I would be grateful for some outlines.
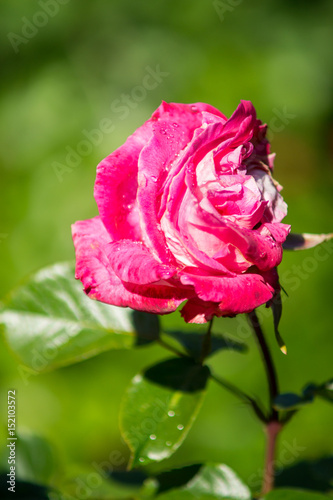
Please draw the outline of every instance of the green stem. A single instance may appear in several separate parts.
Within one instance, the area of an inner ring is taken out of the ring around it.
[[[279,413],[273,406],[275,399],[279,393],[278,382],[276,372],[273,361],[256,313],[253,310],[248,316],[256,336],[257,344],[259,348],[267,376],[269,391],[269,417],[265,427],[267,438],[267,448],[265,462],[263,483],[261,495],[265,495],[274,488],[275,470],[274,466],[275,462],[275,456],[277,440],[278,435],[282,428],[282,424],[279,420]]]
[[[262,330],[258,319],[255,311],[252,311],[248,316],[251,324],[256,335],[257,344],[259,348],[267,376],[268,383],[269,389],[269,401],[270,421],[278,421],[278,412],[273,408],[273,404],[275,399],[279,393],[277,376],[271,355]]]
[[[207,356],[211,353],[211,335],[213,322],[212,318],[209,323],[208,329],[202,343],[202,347],[201,351],[200,362],[202,364]]]
[[[160,338],[157,341],[158,344],[168,350],[180,357],[188,357],[188,356],[175,348]]]

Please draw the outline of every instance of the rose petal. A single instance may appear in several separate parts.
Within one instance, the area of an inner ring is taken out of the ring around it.
[[[253,105],[250,101],[241,100],[240,104],[238,106],[235,111],[225,125],[223,136],[224,140],[232,136],[235,147],[248,141],[253,138],[253,131],[255,126],[257,122],[255,109]]]
[[[144,146],[149,140],[152,134],[152,120],[149,120],[134,132],[126,141],[123,145],[99,163],[97,167],[97,173],[94,191],[95,198],[101,219],[112,238],[119,239],[130,238],[136,240],[141,240],[141,234],[136,200],[137,190],[137,184],[138,158],[141,151]]]
[[[134,242],[130,240],[122,240],[108,244],[105,250],[108,256],[111,265],[114,272],[121,280],[135,284],[139,284],[143,285],[155,282],[172,277],[177,271],[173,268],[162,264],[154,259],[149,250],[140,242]]]
[[[137,198],[140,214],[140,223],[145,243],[155,255],[165,262],[174,262],[165,242],[165,237],[160,227],[157,214],[159,209],[158,203],[160,187],[165,188],[165,183],[170,163],[177,158],[176,155],[191,141],[194,130],[201,125],[200,113],[191,111],[190,107],[167,105],[163,103],[165,114],[162,118],[154,123],[153,137],[141,152],[138,165],[139,170],[138,175],[139,184]]]
[[[181,315],[187,323],[191,323],[202,324],[212,319],[214,315],[218,315],[219,311],[218,308],[218,304],[211,302],[205,302],[197,298],[189,299],[184,306],[180,311]]]
[[[275,290],[270,283],[266,282],[264,278],[259,274],[247,273],[232,277],[215,276],[207,275],[208,276],[190,274],[184,271],[181,277],[181,282],[186,285],[193,285],[199,298],[205,301],[219,303],[220,315],[229,315],[249,312],[253,310],[257,307],[269,301],[273,297]],[[278,289],[278,282],[276,286]]]
[[[91,298],[117,306],[127,306],[139,310],[159,314],[164,314],[172,312],[186,299],[194,295],[184,287],[177,288],[166,284],[142,286],[124,283],[117,277],[110,265],[106,249],[111,240],[99,216],[88,220],[76,222],[72,227],[72,231],[76,254],[76,278],[82,281],[85,293]]]

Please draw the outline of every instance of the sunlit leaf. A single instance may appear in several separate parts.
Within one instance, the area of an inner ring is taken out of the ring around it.
[[[148,497],[156,491],[156,481],[147,479],[147,485],[142,481],[135,482],[130,479],[127,482],[124,477],[120,480],[111,476],[109,477],[105,470],[100,470],[97,468],[80,472],[69,478],[61,483],[60,488],[63,495],[61,498],[65,500],[83,499],[102,500],[109,500],[113,499],[122,500],[127,500],[137,498],[143,499]]]
[[[11,293],[4,303],[0,315],[0,322],[4,325],[7,342],[23,363],[36,372],[52,369],[80,361],[110,349],[128,349],[153,340],[158,337],[159,327],[157,316],[105,304],[89,299],[82,290],[82,284],[74,279],[74,265],[70,263],[62,263],[41,270],[34,275],[24,284]]]
[[[176,474],[177,470],[170,471],[169,476],[169,487],[163,489],[168,489],[157,497],[160,500],[193,500],[197,499],[204,500],[228,500],[249,500],[252,498],[249,490],[233,471],[225,465],[221,464],[209,464],[200,466],[192,466],[178,470],[178,476]],[[182,473],[185,475],[182,482]],[[178,485],[174,484],[175,478]]]
[[[184,440],[203,402],[207,380],[209,376],[209,370],[207,366],[202,366],[189,358],[173,358],[151,367],[141,374],[135,376],[123,399],[121,414],[121,432],[131,451],[131,466],[143,465],[152,462],[158,462],[172,455]]]

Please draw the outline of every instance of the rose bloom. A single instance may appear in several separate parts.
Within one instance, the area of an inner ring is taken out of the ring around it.
[[[229,316],[249,312],[272,299],[280,289],[276,267],[282,259],[282,246],[291,228],[281,222],[287,212],[287,207],[280,194],[281,187],[272,177],[274,155],[270,154],[270,146],[266,136],[266,125],[256,118],[256,113],[251,101],[242,101],[229,120],[217,109],[207,104],[197,103],[192,105],[163,102],[148,120],[129,137],[125,143],[98,165],[95,187],[95,197],[100,215],[92,219],[76,222],[73,226],[73,236],[76,253],[76,277],[82,281],[85,293],[91,298],[118,306],[127,306],[137,310],[160,314],[172,313],[182,302],[187,301],[180,311],[186,322],[203,323],[215,316]]]

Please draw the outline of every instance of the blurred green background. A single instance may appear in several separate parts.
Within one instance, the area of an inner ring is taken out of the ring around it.
[[[271,126],[272,150],[277,153],[275,176],[284,187],[283,194],[289,206],[288,221],[294,232],[332,232],[333,42],[333,3],[329,0],[315,2],[294,0],[204,2],[200,0],[164,0],[140,2],[125,0],[14,1],[2,0],[0,8],[1,41],[0,120],[1,217],[0,228],[1,295],[5,294],[25,276],[43,266],[74,257],[70,231],[71,222],[97,215],[93,192],[96,164],[117,147],[155,110],[162,100],[188,103],[198,101],[208,102],[230,116],[242,98],[252,100],[260,118]],[[118,429],[119,403],[126,386],[137,370],[169,355],[157,347],[142,348],[134,352],[110,352],[71,367],[22,380],[16,361],[1,340],[0,355],[2,434],[4,440],[7,389],[16,388],[18,396],[18,430],[24,435],[36,434],[47,439],[56,458],[57,470],[49,480],[55,483],[78,468],[105,461],[113,450],[118,450],[123,458],[118,465],[124,468],[129,455]],[[281,282],[290,295],[284,304],[281,332],[288,345],[288,357],[282,356],[275,343],[270,315],[263,321],[280,376],[282,390],[298,392],[307,381],[322,382],[332,376],[332,250],[319,262],[310,249],[305,253],[286,253],[280,268]],[[184,445],[168,462],[169,466],[204,460],[223,462],[234,468],[244,480],[256,487],[260,481],[265,439],[261,428],[247,408],[212,383],[204,406]],[[318,401],[298,414],[281,435],[280,451],[292,446],[290,464],[305,458],[314,459],[332,452],[332,409],[327,403]],[[217,373],[252,393],[266,397],[266,384],[262,367],[252,339],[246,334],[250,354],[222,352],[210,361]],[[113,120],[113,131],[95,135],[95,143],[84,150],[80,142],[105,119]],[[215,323],[216,330],[242,337],[241,320],[221,319]],[[163,326],[184,327],[177,312],[162,319]],[[149,89],[143,87],[151,70],[163,73]],[[74,163],[66,163],[66,155],[72,151],[80,151]],[[30,471],[22,466],[22,476],[29,478]]]

